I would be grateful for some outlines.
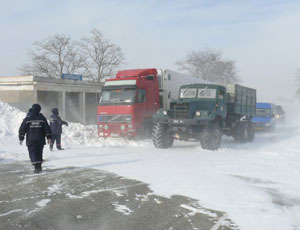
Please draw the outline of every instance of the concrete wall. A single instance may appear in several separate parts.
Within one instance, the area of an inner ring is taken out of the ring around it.
[[[16,107],[25,112],[28,112],[28,109],[33,105],[31,104],[36,103],[36,99],[35,96],[34,91],[24,91],[10,90],[12,91],[4,90],[0,90],[0,101],[2,101],[8,103],[13,106]]]
[[[86,93],[86,98],[85,96],[86,102],[85,101],[86,107],[86,123],[89,124],[96,124],[97,122],[97,110],[99,98],[99,93]]]
[[[49,118],[51,114],[51,110],[54,108],[59,108],[60,111],[59,104],[59,92],[45,91],[37,91],[37,103],[41,105],[42,109],[42,112],[46,118]]]
[[[15,76],[13,77],[0,77],[0,100],[8,103],[16,107],[25,112],[35,103],[41,104],[42,108],[42,112],[48,119],[51,114],[52,108],[58,108],[62,119],[73,122],[78,122],[86,124],[97,124],[97,110],[99,94],[101,90],[102,84],[96,82],[80,81],[48,78],[32,76]]]
[[[66,103],[65,106],[66,106],[65,115],[67,120],[73,122],[82,122],[82,113],[81,115],[79,106],[80,105],[79,100],[79,93],[73,92],[67,92],[65,98],[66,96],[65,103]]]

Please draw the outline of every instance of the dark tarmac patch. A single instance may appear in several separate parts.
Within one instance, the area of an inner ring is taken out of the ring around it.
[[[114,174],[102,171],[84,168],[73,168],[46,169],[40,174],[33,174],[31,165],[26,162],[0,162],[0,230],[16,229],[29,230],[82,230],[86,229],[93,230],[170,230],[228,230],[237,228],[230,220],[226,219],[226,214],[218,211],[203,208],[193,199],[178,195],[167,198],[155,195],[149,188],[147,184],[137,181],[124,178]]]

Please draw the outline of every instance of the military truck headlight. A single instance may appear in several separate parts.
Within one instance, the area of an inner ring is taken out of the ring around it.
[[[167,115],[167,111],[164,110],[163,113],[165,115]]]
[[[125,129],[125,125],[121,125],[120,129],[121,127],[121,130],[123,130]]]
[[[108,125],[104,125],[104,129],[107,130],[108,130]]]
[[[200,111],[196,111],[195,115],[198,116],[202,115],[201,114],[201,112]]]

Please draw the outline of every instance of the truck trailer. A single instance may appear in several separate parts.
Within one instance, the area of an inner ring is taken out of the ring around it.
[[[172,146],[174,139],[186,141],[200,141],[202,148],[210,150],[216,150],[220,147],[221,143],[222,134],[234,137],[235,141],[240,142],[249,142],[253,141],[255,133],[251,119],[255,116],[256,104],[256,90],[236,84],[219,85],[215,84],[190,84],[181,86],[179,93],[179,99],[171,101],[169,110],[159,109],[157,113],[153,115],[153,131],[152,136],[153,144],[158,148],[168,148]]]
[[[98,109],[98,133],[99,137],[119,137],[132,138],[138,136],[151,138],[152,128],[152,116],[160,107],[167,111],[170,107],[170,101],[177,98],[179,87],[184,84],[199,83],[201,79],[166,69],[159,69],[153,68],[151,69],[135,69],[119,71],[115,78],[106,80],[102,89]]]

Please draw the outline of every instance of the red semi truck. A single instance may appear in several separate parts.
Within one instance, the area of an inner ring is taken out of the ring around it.
[[[106,80],[102,89],[98,109],[98,133],[99,137],[123,137],[131,138],[137,136],[150,137],[152,130],[152,116],[160,107],[169,110],[170,100],[178,98],[179,87],[184,84],[199,83],[200,79],[165,69],[159,69],[154,68],[150,69],[136,69],[119,71],[114,79],[110,79]]]

